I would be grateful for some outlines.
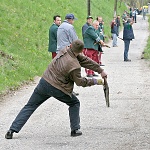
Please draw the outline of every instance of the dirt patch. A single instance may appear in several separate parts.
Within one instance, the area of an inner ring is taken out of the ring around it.
[[[0,55],[5,58],[7,59],[14,60],[13,56],[7,54],[1,50],[0,51]]]

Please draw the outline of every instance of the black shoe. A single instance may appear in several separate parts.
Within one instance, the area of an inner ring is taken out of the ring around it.
[[[78,130],[75,130],[71,131],[71,136],[75,137],[78,136],[82,135],[82,132],[77,129]]]
[[[8,130],[5,136],[6,139],[12,139],[14,131],[10,130]]]
[[[93,77],[93,75],[87,75],[87,77]]]
[[[100,64],[100,66],[104,66],[106,65]]]
[[[98,77],[98,75],[97,74],[93,74],[93,76]]]
[[[80,94],[73,91],[72,93],[73,95],[78,96]]]
[[[123,61],[127,62],[131,62],[131,60],[129,59]]]

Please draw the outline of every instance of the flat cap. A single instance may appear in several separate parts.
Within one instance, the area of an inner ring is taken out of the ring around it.
[[[91,16],[87,16],[87,19],[91,19],[89,18],[93,19],[93,17]]]
[[[75,14],[67,14],[65,17],[65,19],[70,19],[77,20],[77,18],[73,15]]]

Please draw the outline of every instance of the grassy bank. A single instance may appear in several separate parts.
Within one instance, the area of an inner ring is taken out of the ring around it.
[[[144,54],[144,58],[150,60],[150,34],[149,37],[147,41],[147,45],[144,51],[145,53]],[[149,34],[150,32],[150,15],[148,15],[149,29]]]
[[[51,60],[51,56],[48,52],[48,34],[49,26],[53,23],[52,17],[57,14],[61,14],[62,21],[67,13],[74,13],[78,20],[74,24],[75,28],[80,39],[81,39],[81,29],[82,25],[86,22],[87,10],[87,1],[83,0],[72,0],[74,1],[66,0],[10,0],[2,0],[0,7],[0,19],[1,23],[0,28],[1,35],[0,36],[0,94],[4,93],[8,90],[16,89],[23,83],[27,81],[33,80],[34,76],[41,76],[44,71]],[[91,15],[95,18],[100,15],[104,18],[105,24],[105,34],[110,37],[110,23],[112,19],[113,15],[114,1],[107,0],[101,0],[99,4],[96,0],[92,0],[91,5]],[[118,4],[118,14],[121,15],[126,8],[123,2],[120,7]]]

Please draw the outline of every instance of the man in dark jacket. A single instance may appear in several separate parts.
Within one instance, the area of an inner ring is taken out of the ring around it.
[[[105,41],[104,28],[104,21],[102,17],[100,16],[99,16],[95,19],[99,22],[99,26],[97,31],[98,35],[99,37],[100,35],[100,37],[103,41],[104,42]],[[101,66],[105,66],[103,65],[101,59],[102,61],[102,54],[104,54],[102,48],[103,47],[99,45],[98,49],[99,53],[98,55],[99,59],[99,63]]]
[[[102,79],[97,79],[93,78],[91,79],[87,79],[83,77],[81,77],[81,67],[85,67],[89,69],[92,69],[100,74],[101,74],[102,78],[107,76],[107,75],[102,68],[98,64],[82,54],[81,54],[83,50],[84,46],[83,42],[80,40],[75,40],[70,46],[70,48],[66,48],[60,51],[52,61],[44,73],[39,83],[35,89],[32,95],[27,103],[22,109],[13,122],[10,128],[6,134],[5,137],[7,139],[12,139],[13,135],[14,132],[18,133],[24,125],[35,110],[44,102],[51,97],[53,97],[69,106],[70,128],[71,126],[71,136],[78,136],[82,135],[82,132],[78,129],[80,129],[80,117],[79,113],[80,107],[80,102],[77,97],[73,94],[72,95],[74,84],[75,82],[77,86],[88,87],[86,86],[98,85],[102,85],[103,83]]]
[[[61,17],[58,15],[57,15],[53,17],[53,21],[54,21],[52,25],[49,30],[49,44],[48,51],[52,53],[52,57],[53,59],[56,55],[57,43],[57,32],[59,25],[60,27],[61,21]]]
[[[104,34],[104,22],[102,17],[100,16],[99,15],[96,19],[99,23],[98,31],[102,40],[105,41]]]
[[[92,25],[93,16],[92,18],[92,16],[88,16],[87,18],[87,22],[82,26],[82,38],[87,28]]]
[[[112,46],[114,47],[118,47],[117,44],[117,43],[118,29],[116,21],[116,17],[114,17],[114,19],[111,23],[111,32],[113,41],[112,42]]]
[[[132,26],[133,22],[131,18],[128,18],[126,23],[124,23],[123,35],[124,47],[124,61],[125,61],[127,62],[132,60],[128,59],[128,54],[130,42],[133,38],[134,40],[134,35]]]
[[[118,15],[116,19],[117,28],[118,34],[119,37],[120,28],[121,24],[120,21],[120,15]]]

